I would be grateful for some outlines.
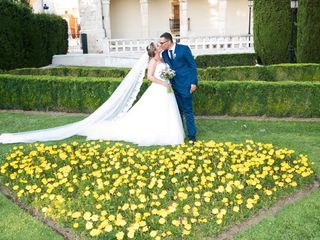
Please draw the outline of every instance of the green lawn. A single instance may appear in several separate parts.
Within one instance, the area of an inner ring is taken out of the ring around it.
[[[320,238],[320,192],[319,190],[308,196],[294,204],[289,205],[273,216],[267,217],[262,221],[256,225],[242,232],[232,240],[246,240],[250,239],[273,240],[310,240],[308,239],[319,240]]]
[[[48,227],[34,219],[34,218],[27,213],[23,211],[17,206],[15,205],[2,194],[0,192],[0,240],[32,240],[30,239],[38,240],[62,240],[63,238]]]
[[[320,122],[276,121],[233,120],[197,119],[198,139],[203,140],[228,141],[237,143],[243,142],[247,139],[251,139],[257,142],[272,143],[277,146],[295,149],[297,152],[307,154],[311,160],[315,162],[315,167],[318,173],[320,169]],[[316,227],[316,225],[320,226],[319,222],[320,210],[317,200],[320,194],[319,191],[307,197],[300,202],[289,206],[276,215],[268,218],[261,223],[242,234],[236,239],[301,239],[302,236],[307,236],[303,239],[320,239],[320,227]],[[51,127],[79,120],[84,116],[57,115],[43,114],[18,113],[0,112],[0,132],[11,132],[29,130]],[[23,213],[11,203],[7,201],[0,195],[1,216],[8,216],[0,218],[0,232],[5,232],[5,234],[0,235],[0,239],[29,239],[27,238],[19,238],[17,234],[17,227],[22,233],[20,237],[29,235],[34,239],[43,239],[42,234],[49,236],[48,239],[54,239],[47,229],[37,223],[37,228],[33,227],[34,221],[18,216]],[[0,145],[0,155],[4,154],[14,145]],[[74,137],[65,141],[78,140],[85,140],[81,137]],[[7,218],[11,219],[16,224],[9,224]],[[20,229],[25,226],[27,233],[23,233]],[[259,231],[261,237],[256,237]]]

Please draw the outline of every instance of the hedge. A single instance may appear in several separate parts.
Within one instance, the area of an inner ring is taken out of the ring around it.
[[[298,25],[297,48],[297,62],[304,63],[320,63],[320,5],[320,1],[310,0],[299,0],[298,19]]]
[[[241,115],[245,116],[256,115],[262,115],[282,117],[286,116],[305,117],[320,117],[320,83],[302,82],[281,82],[247,81],[207,81],[199,83],[199,89],[194,96],[195,114],[200,115]],[[0,109],[45,110],[75,112],[92,112],[104,102],[113,92],[121,81],[117,79],[87,78],[71,77],[27,76],[9,75],[2,74],[0,77]],[[141,93],[147,88],[148,84],[144,82]]]
[[[27,17],[27,16],[31,15],[31,10],[25,6],[19,4],[19,5],[6,1],[0,0],[0,55],[1,53],[0,62],[0,69],[10,69],[16,67],[23,67],[24,51],[24,36],[23,32],[22,19]]]
[[[97,67],[77,67],[65,66],[65,67],[43,68],[26,68],[16,69],[8,71],[8,73],[12,74],[23,75],[39,75],[62,76],[67,76],[88,77],[103,77],[122,78],[126,76],[129,71],[129,69],[125,68],[119,68]]]
[[[260,67],[253,67],[249,66],[237,67],[212,68],[208,68],[203,70],[199,69],[198,71],[200,80],[214,81],[235,80],[245,80],[268,81],[320,81],[320,64],[280,64],[276,65],[271,65]]]
[[[0,0],[0,68],[5,70],[23,67],[37,67],[51,64],[53,54],[64,54],[67,52],[68,44],[68,29],[67,22],[60,17],[49,14],[33,14],[30,8],[22,4],[17,4],[7,0]]]
[[[26,22],[24,37],[25,39],[24,49],[25,53],[25,58],[24,67],[36,67],[45,66],[51,64],[53,55],[58,54],[66,54],[68,49],[68,29],[67,22],[60,17],[56,15],[50,14],[32,14],[30,20],[31,21]]]
[[[278,65],[272,65],[261,67],[250,66],[234,67],[209,68],[203,69],[198,69],[199,80],[221,81],[226,80],[253,80],[276,81],[285,81],[289,80],[294,81],[320,81],[320,64],[280,64]],[[58,67],[54,68],[47,68],[43,69],[35,68],[29,68],[17,69],[9,71],[10,74],[27,75],[40,75],[63,76],[90,77],[104,77],[123,78],[128,73],[129,69],[124,68],[80,67]]]
[[[290,0],[254,0],[253,15],[254,20],[253,21],[254,45],[255,51],[257,55],[261,60],[264,65],[274,64],[281,63],[288,63],[288,49],[290,40],[291,24],[291,17]]]
[[[201,55],[196,57],[196,63],[198,68],[216,67],[235,66],[251,66],[256,64],[256,54],[254,53],[243,53],[241,54],[226,54],[206,55]]]

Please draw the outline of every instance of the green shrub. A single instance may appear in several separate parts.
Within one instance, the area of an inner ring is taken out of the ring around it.
[[[106,79],[99,78],[69,77],[39,76],[30,76],[8,75],[2,74],[4,75],[0,75],[0,109],[13,109],[55,111],[78,112],[91,112],[101,105],[104,101],[110,97],[119,84],[121,80],[112,78]],[[146,89],[144,88],[149,84],[145,84],[142,89]]]
[[[194,96],[195,114],[200,115],[241,115],[245,116],[254,115],[262,115],[282,117],[286,116],[307,117],[320,117],[320,83],[302,82],[281,82],[247,81],[202,81],[199,85],[199,89]],[[113,79],[73,77],[25,76],[10,75],[2,74],[0,77],[0,109],[14,109],[77,112],[92,112],[110,97],[120,82],[120,79]],[[149,82],[145,82],[142,87],[141,95],[147,87]]]
[[[60,17],[49,14],[32,14],[31,9],[23,4],[16,4],[11,1],[5,0],[0,0],[0,68],[5,70],[24,67],[38,67],[51,64],[53,54],[63,54],[67,52],[68,45],[67,38],[68,31],[67,22]]]
[[[196,114],[201,115],[217,115],[250,116],[260,116],[264,115],[268,116],[283,117],[293,116],[298,117],[315,117],[320,116],[320,83],[300,82],[283,82],[233,81],[225,82],[202,82],[197,93],[195,94],[194,101]]]
[[[26,31],[25,36],[25,58],[24,67],[36,67],[45,66],[51,64],[52,60],[52,56],[56,54],[65,54],[68,49],[68,27],[65,20],[55,15],[49,14],[33,14],[28,22],[27,20],[25,29],[30,29],[30,31]]]
[[[25,75],[41,75],[62,76],[66,76],[89,77],[103,77],[122,78],[126,76],[129,71],[129,69],[123,68],[119,68],[97,67],[75,67],[65,66],[65,67],[43,68],[45,69],[33,68],[25,68],[10,70],[9,72],[10,74]]]
[[[310,0],[299,0],[298,19],[298,25],[297,48],[297,61],[301,63],[320,63],[320,1]]]
[[[257,55],[261,60],[264,65],[275,64],[280,63],[284,63],[288,62],[288,48],[290,40],[291,24],[291,17],[290,0],[254,0],[253,14],[254,20],[253,19],[254,25],[253,29],[254,37],[254,45],[255,51]]]
[[[24,49],[24,34],[22,30],[23,28],[22,23],[23,25],[22,19],[26,18],[31,15],[31,10],[25,6],[19,4],[19,5],[6,1],[0,0],[0,63],[0,69],[9,69],[15,67],[23,67]]]
[[[277,65],[270,65],[262,67],[255,67],[250,66],[236,67],[209,68],[202,70],[198,70],[200,80],[216,81],[233,80],[245,80],[268,81],[320,81],[320,64],[279,64]]]
[[[240,54],[226,54],[206,55],[201,55],[196,57],[196,63],[198,68],[216,67],[233,66],[246,66],[255,65],[256,61],[256,54],[254,53],[244,53]]]
[[[198,69],[199,80],[215,81],[234,80],[283,81],[320,81],[320,64],[279,64],[277,65],[270,65],[262,67],[249,66],[231,67],[208,68],[204,69]],[[9,71],[10,74],[27,75],[40,75],[63,76],[88,77],[101,77],[124,78],[130,69],[116,68],[92,67],[57,67],[55,68],[47,68],[43,69],[35,68],[27,68],[17,69]]]

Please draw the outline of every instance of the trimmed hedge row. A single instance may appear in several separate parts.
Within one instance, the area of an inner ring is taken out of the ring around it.
[[[16,4],[7,0],[0,0],[0,69],[4,69],[6,70],[21,67],[37,67],[51,64],[53,54],[66,54],[68,47],[68,29],[67,22],[60,17],[50,14],[33,14],[30,8],[22,4]]]
[[[238,67],[211,68],[209,68],[202,70],[198,70],[200,79],[203,80],[215,81],[236,80],[274,81],[320,81],[320,64],[281,64],[277,65],[271,65],[259,67],[252,67],[248,66]]]
[[[66,76],[87,77],[102,77],[121,78],[125,77],[129,71],[129,69],[125,68],[119,68],[97,67],[80,67],[62,66],[64,67],[46,68],[24,68],[11,70],[7,73],[21,75],[39,75],[62,76]]]
[[[279,65],[272,65],[261,67],[250,66],[234,67],[209,68],[203,69],[198,69],[199,79],[202,80],[218,81],[231,80],[241,80],[286,81],[288,80],[293,81],[320,81],[320,64],[283,64]],[[109,68],[77,67],[59,67],[55,68],[50,68],[44,69],[30,68],[18,69],[9,71],[10,74],[27,75],[41,75],[64,76],[89,77],[104,77],[121,78],[125,77],[129,70],[124,68]]]
[[[286,116],[307,117],[320,117],[320,83],[300,82],[274,82],[242,81],[208,82],[200,82],[199,89],[194,95],[195,113],[198,115],[262,115],[282,117]],[[0,75],[0,108],[5,109],[46,110],[74,112],[92,112],[104,102],[113,92],[121,81],[117,79],[82,78],[66,77],[53,77],[5,75]],[[141,93],[142,94],[149,84],[144,82]]]
[[[257,116],[292,117],[320,117],[320,83],[300,82],[276,82],[228,81],[226,82],[204,82],[199,86],[201,87],[195,96],[194,101],[197,115],[220,115],[243,116]]]
[[[207,55],[203,55],[197,56],[195,60],[198,68],[216,67],[235,66],[251,66],[256,64],[256,54],[254,53],[243,53],[241,54],[225,54]]]

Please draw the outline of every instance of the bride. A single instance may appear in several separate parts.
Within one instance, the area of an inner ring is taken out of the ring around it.
[[[58,127],[40,130],[16,133],[5,133],[0,136],[0,143],[15,143],[22,142],[29,143],[39,141],[44,141],[61,140],[76,135],[86,136],[88,140],[95,140],[99,139],[117,141],[125,141],[135,143],[141,146],[162,145],[177,145],[183,143],[184,139],[184,132],[182,122],[174,93],[169,93],[168,89],[170,85],[166,80],[161,78],[161,71],[168,67],[160,57],[161,47],[152,42],[147,48],[147,52],[138,61],[108,100],[94,112],[89,116],[81,121]],[[140,89],[147,65],[148,63],[148,79],[153,82],[136,104],[132,106]]]

